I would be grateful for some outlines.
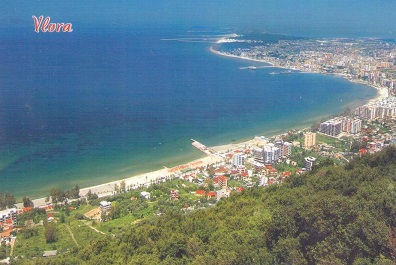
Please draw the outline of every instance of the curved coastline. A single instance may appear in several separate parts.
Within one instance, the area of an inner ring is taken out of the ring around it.
[[[283,67],[278,67],[273,64],[273,63],[266,61],[252,58],[244,56],[239,56],[223,52],[219,51],[215,49],[211,46],[210,48],[209,46],[209,51],[214,54],[226,57],[234,58],[239,59],[252,61],[264,63],[269,64],[269,66],[271,66],[275,68],[281,68]],[[283,68],[286,69],[288,68]]]
[[[269,66],[276,68],[283,69],[298,71],[301,73],[317,74],[330,75],[325,73],[319,72],[312,72],[302,71],[296,68],[290,68],[282,66],[278,66],[276,65],[272,62],[260,59],[251,58],[246,56],[240,56],[231,54],[214,49],[212,45],[209,49],[209,51],[216,55],[233,58],[237,59],[244,60],[259,62],[269,64]],[[377,92],[376,96],[373,98],[367,101],[366,104],[368,104],[374,102],[379,101],[389,96],[388,93],[387,88],[370,84],[361,80],[355,79],[350,78],[344,75],[338,74],[330,74],[332,75],[341,77],[350,82],[355,83],[361,84],[376,90]]]
[[[218,156],[211,155],[174,167],[170,169],[166,168],[156,170],[141,174],[134,174],[125,178],[108,182],[90,187],[82,188],[79,195],[84,196],[90,189],[92,193],[96,193],[101,197],[112,195],[115,192],[114,187],[117,183],[118,187],[122,181],[125,181],[126,186],[131,188],[150,185],[151,182],[160,181],[164,179],[174,177],[174,173],[178,173],[178,169],[185,167],[187,165],[194,167],[194,165],[199,165],[201,166],[210,164],[220,160]],[[274,63],[263,60],[240,56],[230,54],[222,52],[210,47],[209,51],[214,54],[231,58],[252,61],[268,64],[271,67],[282,69],[295,70],[300,71],[296,69],[273,65]],[[366,85],[377,90],[377,94],[375,98],[369,100],[369,102],[378,100],[388,95],[381,88],[369,85],[365,83],[349,79],[344,76],[336,75],[346,79],[351,82],[354,82]],[[269,137],[282,134],[292,129],[301,129],[306,128],[307,124],[293,128],[289,128],[273,135],[266,135]],[[223,145],[228,148],[231,146],[235,147],[235,146],[251,142],[253,137],[248,140],[242,140],[230,145]],[[37,199],[34,199],[35,206],[41,206],[46,205],[45,198],[41,198]],[[214,148],[220,148],[218,146]],[[16,205],[20,207],[20,204]]]

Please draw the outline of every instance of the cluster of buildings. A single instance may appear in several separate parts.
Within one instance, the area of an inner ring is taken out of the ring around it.
[[[395,119],[396,117],[396,98],[394,97],[388,97],[388,98],[369,104],[359,107],[355,109],[355,115],[363,119],[366,119],[371,121],[379,119]]]
[[[359,119],[354,119],[347,117],[338,117],[331,119],[321,123],[320,126],[319,131],[324,134],[335,137],[339,135],[341,132],[345,132],[351,134],[357,134],[361,131],[362,127],[362,121]]]
[[[280,141],[282,140],[278,140],[273,143],[269,143],[265,145],[261,148],[258,147],[253,150],[254,159],[256,163],[263,164],[263,165],[268,164],[273,164],[277,163],[286,158],[290,157],[292,150],[292,143],[286,142]]]
[[[390,94],[395,94],[396,90],[396,74],[395,70],[396,46],[394,43],[381,40],[371,39],[330,39],[324,40],[310,39],[297,40],[281,40],[277,43],[259,46],[259,45],[246,49],[237,49],[232,52],[232,55],[264,60],[270,62],[276,66],[286,67],[292,69],[310,72],[338,74],[350,79],[358,80],[367,84],[387,88]]]
[[[0,212],[0,226],[5,234],[8,234],[17,224],[17,216],[18,212],[16,208],[10,208],[12,209],[8,209],[1,211]]]

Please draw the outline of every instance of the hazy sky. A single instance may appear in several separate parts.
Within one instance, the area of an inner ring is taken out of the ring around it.
[[[38,15],[50,16],[53,22],[72,22],[75,28],[130,26],[148,26],[188,27],[198,26],[221,27],[229,27],[237,29],[248,29],[292,34],[296,32],[308,35],[336,35],[345,36],[352,35],[394,37],[392,32],[396,32],[396,0],[362,0],[358,1],[348,0],[254,0],[250,1],[242,0],[223,0],[219,1],[211,0],[180,0],[168,1],[162,0],[126,1],[102,1],[96,0],[62,1],[13,0],[15,1],[1,1],[0,8],[0,27],[7,28],[18,26],[33,26],[32,15]]]

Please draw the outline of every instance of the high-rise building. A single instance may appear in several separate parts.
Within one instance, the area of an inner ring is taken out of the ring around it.
[[[342,121],[342,131],[345,132],[350,133],[351,128],[351,124],[352,120],[351,118],[343,118]]]
[[[316,133],[310,132],[306,133],[305,132],[304,139],[304,146],[307,150],[308,149],[316,145]]]
[[[254,148],[253,151],[254,161],[264,165],[263,154],[263,149],[259,148]]]
[[[292,148],[292,144],[288,142],[284,142],[281,147],[281,156],[284,157],[289,157],[291,156]]]
[[[280,157],[290,157],[292,149],[292,144],[288,142],[284,142],[283,140],[275,140],[274,142],[274,146],[278,148],[279,148],[280,152]]]
[[[314,163],[316,160],[316,158],[312,157],[307,157],[303,160],[305,160],[304,163],[304,165],[307,171],[311,171],[312,169],[312,167]]]
[[[342,123],[341,120],[335,119],[331,119],[331,120],[324,122],[320,124],[320,132],[332,136],[336,136],[340,134],[341,132],[342,127]]]
[[[345,132],[353,134],[356,134],[360,132],[361,130],[361,121],[360,119],[356,119],[354,120],[350,118],[344,118],[341,120],[342,124],[342,131]]]
[[[379,118],[383,119],[388,118],[395,118],[396,116],[396,100],[392,97],[383,100],[379,102],[372,103],[368,105],[365,105],[360,107],[355,110],[355,115],[359,116],[361,118],[372,120],[378,119]]]
[[[234,154],[232,160],[232,165],[236,167],[244,165],[245,161],[245,155],[243,154],[241,154],[237,153],[239,154]]]
[[[279,148],[274,146],[274,144],[267,144],[263,149],[263,153],[264,163],[268,164],[277,163],[280,156],[280,150]]]
[[[352,134],[356,134],[360,132],[361,130],[362,121],[360,119],[356,119],[351,122],[351,128],[350,133]]]

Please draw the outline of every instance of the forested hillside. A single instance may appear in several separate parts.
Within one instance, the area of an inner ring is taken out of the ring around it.
[[[222,200],[209,209],[186,213],[176,208],[173,213],[146,219],[130,227],[122,233],[93,241],[89,244],[52,259],[26,261],[22,263],[47,264],[396,264],[396,147],[390,147],[374,155],[368,155],[354,160],[346,166],[326,166],[316,168],[312,173],[290,177],[285,184],[268,188],[252,188]]]

